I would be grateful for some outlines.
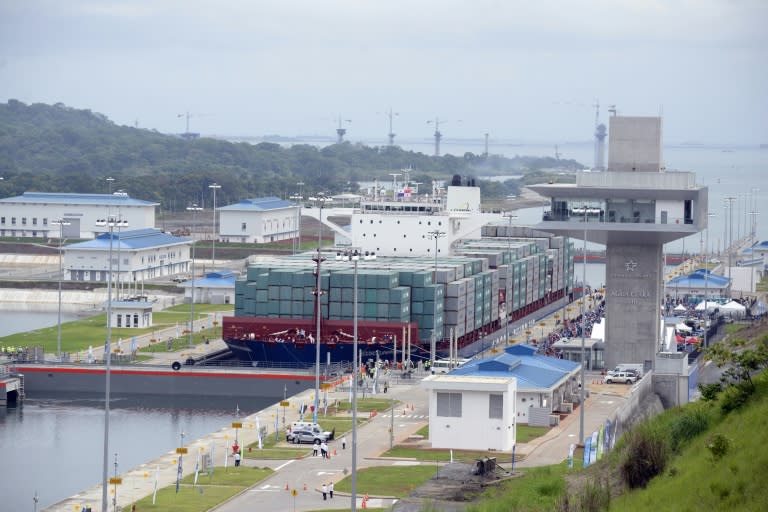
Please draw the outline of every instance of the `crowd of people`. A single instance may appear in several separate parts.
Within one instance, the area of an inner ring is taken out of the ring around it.
[[[585,337],[591,337],[593,326],[604,318],[605,312],[605,302],[603,293],[595,292],[590,295],[592,300],[593,307],[584,313],[571,320],[566,319],[559,323],[557,329],[549,333],[549,335],[540,340],[534,340],[534,343],[537,347],[537,352],[544,355],[559,357],[561,354],[557,350],[553,348],[553,344],[561,339],[580,338],[583,332]]]

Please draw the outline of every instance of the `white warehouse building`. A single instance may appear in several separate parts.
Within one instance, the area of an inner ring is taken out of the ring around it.
[[[159,203],[135,199],[122,192],[111,194],[46,193],[38,192],[26,192],[19,196],[0,199],[0,236],[51,238],[59,238],[60,228],[64,238],[77,239],[91,239],[107,230],[103,225],[103,220],[110,215],[118,216],[132,228],[155,228],[155,209]],[[64,220],[62,227],[55,221]]]
[[[70,245],[64,247],[63,261],[64,279],[75,281],[106,281],[110,270],[109,260],[110,242],[112,247],[112,272],[115,281],[128,284],[137,283],[154,278],[189,272],[191,265],[191,239],[169,235],[153,227],[139,230],[115,231],[98,235],[95,239]]]
[[[300,206],[276,197],[266,197],[262,198],[245,199],[237,203],[218,208],[219,214],[219,235],[222,242],[245,243],[267,243],[296,238],[298,234],[299,224]]]

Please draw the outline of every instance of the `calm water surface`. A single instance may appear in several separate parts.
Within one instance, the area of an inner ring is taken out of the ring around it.
[[[0,497],[0,511],[33,511],[33,497],[36,491],[40,498],[38,510],[100,483],[102,478],[104,411],[102,396],[51,395],[46,397],[29,397],[21,406],[0,410]],[[268,399],[237,402],[225,399],[174,398],[150,396],[117,399],[111,402],[110,422],[109,473],[113,473],[114,453],[118,454],[118,473],[123,472],[153,459],[179,446],[181,431],[185,432],[185,444],[228,425],[233,421],[236,407],[240,407],[241,415],[251,414],[275,402]],[[123,485],[131,486],[131,481],[126,481]]]

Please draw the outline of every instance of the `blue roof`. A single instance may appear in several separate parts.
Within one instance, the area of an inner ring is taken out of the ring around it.
[[[154,228],[142,228],[144,229],[130,230],[111,233],[113,250],[121,249],[132,250],[173,245],[185,244],[190,242],[189,238],[178,237],[165,233],[158,229]],[[83,249],[104,250],[109,248],[110,242],[110,233],[104,233],[97,236],[95,239],[67,246],[67,249]]]
[[[242,210],[263,211],[270,210],[293,207],[297,206],[293,203],[289,202],[273,196],[268,197],[245,199],[237,203],[218,208],[220,210]]]
[[[36,203],[59,204],[78,204],[127,206],[156,206],[160,203],[141,200],[132,198],[126,194],[89,194],[65,193],[24,192],[21,196],[17,196],[0,199],[1,203]]]
[[[726,277],[711,273],[709,270],[703,269],[699,269],[694,272],[686,276],[679,276],[672,279],[667,282],[667,286],[677,286],[691,288],[701,288],[706,286],[719,287],[727,286],[730,280]]]
[[[562,359],[534,354],[536,348],[528,345],[514,345],[509,347],[502,353],[490,358],[470,361],[461,367],[450,372],[451,375],[461,375],[485,377],[512,376],[518,379],[518,387],[526,389],[537,388],[551,388],[573,371],[580,367],[578,363]]]
[[[180,287],[188,288],[194,285],[197,288],[235,288],[236,274],[230,270],[222,270],[218,271],[207,273],[203,278],[194,280],[189,280],[179,284]]]

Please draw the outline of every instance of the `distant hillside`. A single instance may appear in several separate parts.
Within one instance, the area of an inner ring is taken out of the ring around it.
[[[187,140],[153,131],[117,125],[101,114],[62,105],[27,104],[11,99],[7,104],[0,104],[0,177],[0,196],[4,197],[28,191],[105,192],[109,189],[105,177],[112,176],[115,190],[122,189],[137,198],[158,201],[165,210],[179,210],[194,202],[199,203],[210,196],[209,183],[217,182],[222,186],[216,199],[225,204],[249,197],[271,195],[286,197],[297,193],[297,182],[304,182],[304,196],[321,191],[332,193],[357,190],[357,181],[374,178],[389,179],[388,172],[408,167],[414,168],[413,180],[428,183],[435,178],[449,180],[455,174],[469,176],[491,169],[498,172],[527,172],[549,167],[580,168],[576,161],[554,161],[550,158],[522,157],[511,159],[499,157],[486,158],[469,153],[462,158],[453,156],[434,157],[394,147],[370,147],[347,143],[320,148],[309,145],[295,145],[288,148],[272,143],[234,143],[206,138]],[[481,182],[486,198],[517,192],[517,185]]]

